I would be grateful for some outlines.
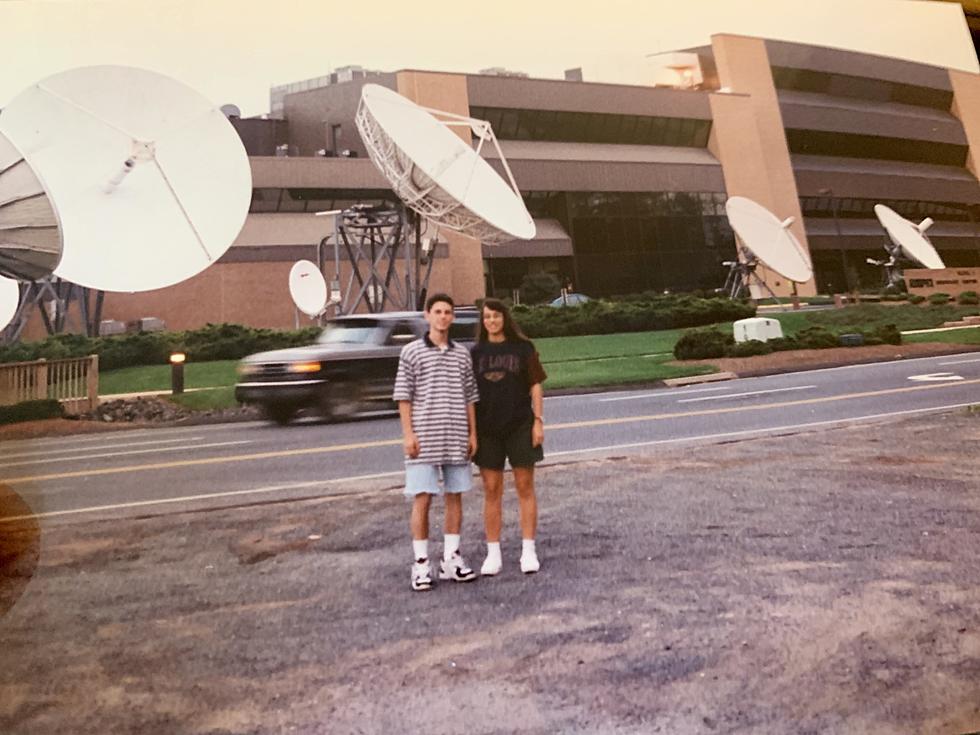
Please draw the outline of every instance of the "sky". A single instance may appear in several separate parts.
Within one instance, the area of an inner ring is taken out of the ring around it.
[[[491,2],[376,0],[369,2],[305,0],[0,0],[0,33],[3,57],[0,67],[0,107],[26,87],[51,74],[81,65],[118,64],[152,69],[187,83],[218,104],[235,103],[247,117],[268,112],[268,89],[274,85],[322,75],[337,67],[352,64],[386,72],[406,68],[463,72],[498,66],[545,78],[562,78],[565,69],[581,67],[586,81],[645,83],[653,77],[648,54],[707,44],[712,33],[727,32],[798,41],[871,52],[976,72],[980,69],[959,4],[911,0],[815,0],[793,3],[783,0],[612,0],[574,4],[564,0],[498,0]]]

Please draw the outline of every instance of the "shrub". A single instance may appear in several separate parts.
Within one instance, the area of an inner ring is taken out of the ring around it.
[[[42,399],[22,402],[9,406],[0,406],[0,425],[35,420],[64,417],[64,408],[56,399]]]
[[[725,356],[730,346],[734,344],[734,338],[716,329],[690,330],[682,335],[675,345],[674,350],[675,357],[680,360],[701,359],[721,357]]]
[[[773,346],[767,342],[756,340],[749,340],[744,342],[731,345],[727,351],[727,355],[731,357],[745,357],[757,355],[771,354],[774,350]]]
[[[925,297],[919,294],[909,294],[908,300],[910,304],[920,304],[925,301]]]
[[[944,305],[948,303],[951,298],[949,294],[940,292],[941,293],[937,293],[931,294],[928,298],[930,304],[935,306]]]
[[[957,302],[961,305],[976,305],[980,304],[980,295],[978,295],[976,291],[964,291],[957,298]]]
[[[833,332],[826,328],[821,326],[813,326],[802,330],[795,335],[799,348],[804,349],[823,349],[839,346],[839,341],[838,336]]]

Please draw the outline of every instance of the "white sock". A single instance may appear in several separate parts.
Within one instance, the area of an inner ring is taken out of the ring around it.
[[[428,544],[428,540],[425,539],[421,540],[413,540],[413,552],[415,560],[424,559],[428,559],[428,553],[427,548]]]
[[[501,558],[500,542],[487,542],[487,559],[495,560],[499,561]]]
[[[444,559],[449,560],[460,548],[460,534],[444,534]]]
[[[522,556],[536,556],[535,543],[535,539],[523,539],[522,548]]]

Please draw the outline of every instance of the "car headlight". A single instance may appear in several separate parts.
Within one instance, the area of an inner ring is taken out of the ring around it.
[[[321,371],[321,366],[319,362],[301,362],[299,363],[293,363],[289,365],[289,371],[296,373],[312,373]]]
[[[261,370],[260,366],[253,364],[248,364],[242,363],[237,366],[237,371],[239,375],[244,376],[252,375],[257,373]]]

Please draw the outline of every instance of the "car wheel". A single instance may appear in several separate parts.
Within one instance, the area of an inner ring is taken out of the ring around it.
[[[333,382],[324,387],[320,402],[320,413],[326,420],[345,420],[353,417],[361,410],[363,401],[363,387],[357,380],[347,382]]]
[[[295,416],[297,412],[297,407],[287,404],[266,404],[262,406],[263,415],[269,420],[280,425],[288,425]]]

